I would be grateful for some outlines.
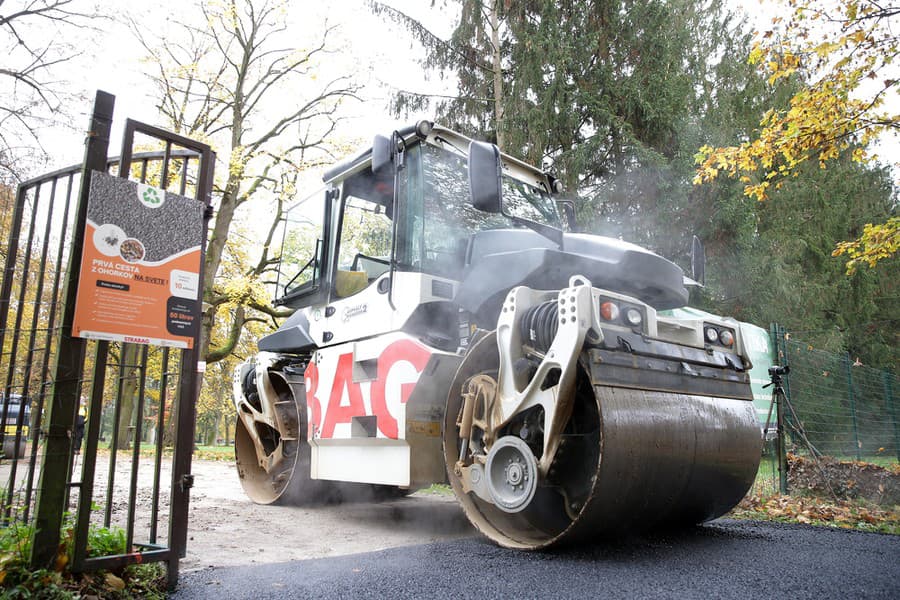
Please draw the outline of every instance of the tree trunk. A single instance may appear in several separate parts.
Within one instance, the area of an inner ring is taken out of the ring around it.
[[[220,431],[223,419],[223,415],[221,412],[217,412],[215,418],[213,442],[214,445],[218,445],[219,435],[219,431]]]
[[[172,400],[171,407],[169,413],[169,417],[165,422],[164,431],[162,432],[163,438],[163,445],[166,447],[174,447],[176,436],[175,430],[176,418],[178,411],[178,398],[176,393]]]
[[[502,83],[502,73],[501,52],[499,34],[499,18],[498,13],[500,0],[493,0],[490,10],[490,21],[492,52],[491,58],[492,62],[492,70],[494,101],[494,107],[495,125],[497,145],[503,150],[504,145],[504,138],[503,134],[504,126],[504,117]]]
[[[138,364],[140,352],[140,346],[133,344],[123,344],[121,358],[123,380],[122,385],[121,409],[119,414],[118,427],[119,432],[116,449],[121,450],[129,449],[134,432],[133,421],[141,372]]]

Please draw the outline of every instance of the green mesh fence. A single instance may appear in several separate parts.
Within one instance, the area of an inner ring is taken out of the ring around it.
[[[894,395],[900,387],[897,376],[889,372],[863,366],[846,354],[838,354],[822,351],[782,333],[778,335],[779,363],[790,365],[790,374],[787,380],[786,391],[795,415],[787,411],[788,450],[802,454],[810,453],[797,430],[803,431],[814,449],[820,453],[840,459],[862,460],[882,464],[891,464],[900,460],[900,427],[897,403]]]
[[[860,499],[889,506],[900,504],[900,479],[897,475],[900,462],[900,409],[896,396],[900,383],[894,373],[863,366],[846,354],[826,352],[794,338],[777,325],[772,325],[771,332],[775,350],[772,358],[777,364],[790,366],[790,373],[783,381],[788,402],[784,404],[785,422],[784,432],[787,455],[786,476],[783,480],[778,468],[777,442],[769,436],[764,444],[759,471],[749,494],[765,496],[778,493],[810,495],[837,500]],[[771,427],[774,433],[775,415],[773,411]]]

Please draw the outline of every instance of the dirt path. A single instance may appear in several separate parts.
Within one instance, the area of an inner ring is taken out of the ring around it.
[[[194,460],[192,470],[195,476],[195,485],[191,493],[187,555],[181,564],[182,571],[211,566],[225,566],[280,562],[290,560],[336,556],[470,536],[475,534],[452,496],[418,492],[409,497],[380,502],[362,502],[310,508],[300,507],[264,506],[254,504],[243,495],[234,463]]]
[[[254,504],[244,495],[233,461],[195,460],[191,463],[195,482],[191,493],[187,553],[181,564],[183,571],[213,566],[218,567],[271,563],[300,559],[330,557],[475,535],[452,495],[419,492],[408,497],[379,502],[358,502],[315,507],[267,506]],[[153,491],[153,459],[141,457],[138,468],[134,539],[138,544],[150,541],[149,528]],[[128,510],[131,457],[122,451],[118,455],[111,503],[111,524],[125,529]],[[102,526],[107,498],[109,452],[98,455],[94,480],[92,522]],[[171,477],[171,457],[162,462],[157,541],[165,546],[169,509],[169,488]],[[21,460],[16,474],[17,490],[24,490],[28,464]],[[0,481],[8,485],[11,461],[0,461]],[[75,512],[78,485],[72,487],[70,510]],[[81,457],[77,457],[74,480],[81,474]]]

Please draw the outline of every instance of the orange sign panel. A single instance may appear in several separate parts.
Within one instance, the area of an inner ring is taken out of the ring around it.
[[[87,219],[72,336],[77,337],[185,348],[192,348],[199,330],[200,312],[200,274],[203,227],[203,205],[200,201],[99,172],[92,172]]]

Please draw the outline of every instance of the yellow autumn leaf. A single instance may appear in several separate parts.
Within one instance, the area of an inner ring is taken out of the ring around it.
[[[756,44],[751,51],[748,58],[748,63],[752,65],[759,63],[765,55],[765,53],[760,45]]]
[[[888,69],[897,53],[896,35],[892,30],[892,11],[871,3],[861,4],[856,0],[837,0],[837,11],[826,21],[816,0],[791,0],[794,10],[778,36],[762,33],[750,51],[748,59],[772,85],[799,72],[807,84],[796,92],[785,109],[771,108],[763,113],[755,138],[739,144],[713,149],[705,145],[696,157],[698,168],[693,182],[698,185],[714,180],[723,174],[745,183],[744,195],[763,202],[789,178],[796,178],[801,167],[810,160],[825,170],[848,149],[852,160],[866,165],[876,158],[866,147],[882,135],[900,129],[900,115],[884,112],[885,98],[896,90],[897,80]],[[872,266],[895,255],[899,248],[896,218],[874,225],[856,240],[841,243],[834,249],[834,256],[848,256],[847,273],[852,274],[859,265]],[[761,178],[762,182],[754,185],[750,182]],[[775,18],[772,25],[777,25],[781,18]]]
[[[813,49],[816,54],[823,58],[827,57],[831,53],[839,47],[839,44],[831,42],[824,42],[820,44]]]
[[[60,552],[57,556],[54,562],[54,570],[58,572],[62,572],[68,564],[69,560],[68,555],[64,552]]]
[[[105,584],[109,589],[121,592],[125,589],[126,585],[122,579],[115,575],[111,573],[107,573],[104,578]]]

